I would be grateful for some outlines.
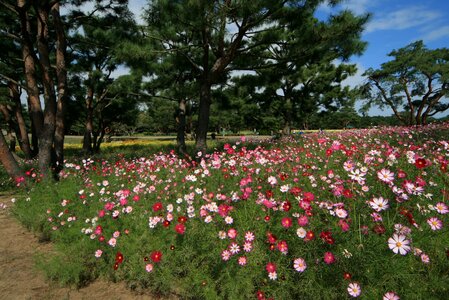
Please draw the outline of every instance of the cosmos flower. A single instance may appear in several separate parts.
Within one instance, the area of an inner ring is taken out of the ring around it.
[[[410,245],[409,247],[410,242],[406,237],[405,235],[399,234],[394,233],[393,236],[388,239],[388,245],[391,250],[395,253],[397,254],[406,255],[411,249]]]
[[[359,284],[354,282],[350,283],[349,284],[347,290],[350,296],[352,297],[356,297],[360,296],[361,292],[361,288]]]
[[[302,258],[296,258],[294,261],[294,269],[298,272],[304,272],[306,270],[307,266],[307,265],[304,259]]]
[[[392,183],[394,179],[394,173],[387,169],[381,169],[381,170],[377,172],[377,175],[380,180],[388,184]]]
[[[435,231],[438,230],[442,229],[443,225],[442,221],[439,219],[435,217],[432,217],[428,219],[427,222],[431,228],[431,229]]]

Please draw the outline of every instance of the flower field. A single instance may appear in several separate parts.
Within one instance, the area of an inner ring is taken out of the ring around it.
[[[26,226],[40,234],[42,240],[53,240],[58,250],[55,254],[38,256],[37,261],[49,278],[56,279],[65,284],[83,285],[98,277],[127,282],[130,288],[137,290],[150,290],[159,295],[175,295],[182,299],[346,299],[358,297],[362,299],[446,299],[449,292],[449,180],[447,169],[449,158],[449,123],[417,128],[399,127],[344,131],[336,133],[310,133],[286,140],[255,142],[244,139],[234,144],[227,144],[209,154],[198,153],[197,163],[181,159],[174,152],[158,153],[129,159],[122,155],[106,160],[68,161],[58,183],[37,182],[28,194],[17,198],[13,212]],[[30,170],[27,175],[38,180],[39,175]]]

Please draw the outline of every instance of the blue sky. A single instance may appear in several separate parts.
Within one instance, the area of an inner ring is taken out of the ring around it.
[[[356,75],[347,80],[348,85],[353,86],[362,83],[364,79],[361,75],[368,68],[378,69],[382,63],[391,59],[386,55],[393,50],[401,48],[417,40],[423,40],[424,44],[430,49],[449,47],[449,0],[343,0],[339,7],[333,8],[324,5],[316,12],[321,15],[328,15],[342,9],[348,9],[357,14],[371,13],[372,16],[362,36],[363,40],[368,42],[367,49],[361,57],[352,57],[351,62],[357,64],[358,70]],[[146,0],[130,0],[130,9],[138,16],[147,2]],[[391,115],[390,111],[381,111],[377,109],[372,109],[369,115]]]
[[[360,57],[353,57],[352,62],[357,63],[361,71],[371,67],[374,68],[379,68],[382,63],[391,59],[386,55],[393,50],[401,48],[417,40],[423,40],[425,45],[430,49],[445,47],[449,47],[449,0],[344,0],[338,9],[347,8],[357,14],[371,13],[372,17],[365,29],[362,39],[368,42],[368,46],[364,54]],[[319,11],[322,13],[333,13],[329,7],[322,6]]]

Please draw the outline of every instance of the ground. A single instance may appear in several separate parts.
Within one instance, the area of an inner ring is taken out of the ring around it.
[[[43,299],[47,300],[58,299],[106,299],[110,300],[115,299],[158,299],[149,295],[145,295],[137,294],[126,288],[125,283],[113,283],[102,281],[96,281],[86,287],[79,289],[68,287],[61,287],[55,282],[50,282],[46,280],[43,274],[34,268],[34,263],[33,258],[36,253],[49,253],[53,252],[51,243],[40,243],[37,238],[25,228],[10,214],[9,210],[12,205],[11,200],[12,196],[4,193],[0,193],[0,295],[1,299],[15,300],[32,299],[32,300]]]

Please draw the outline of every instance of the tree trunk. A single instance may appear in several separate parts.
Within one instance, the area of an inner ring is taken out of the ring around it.
[[[0,102],[0,110],[6,123],[8,124],[8,126],[6,130],[6,139],[9,149],[11,152],[15,152],[15,148],[16,142],[15,138],[13,134],[13,130],[15,133],[17,127],[14,121],[12,120],[10,112],[11,108],[9,105],[1,104]]]
[[[39,151],[38,138],[42,131],[43,123],[43,113],[39,97],[40,94],[37,82],[36,69],[36,55],[34,52],[30,37],[31,27],[28,17],[26,5],[26,0],[18,0],[17,4],[21,25],[22,45],[22,57],[24,64],[24,71],[27,89],[28,101],[28,106],[32,127],[32,137],[33,151],[32,156],[36,156]]]
[[[56,157],[56,175],[63,168],[64,162],[64,138],[65,134],[64,113],[64,108],[66,100],[67,75],[65,58],[66,54],[66,41],[64,27],[60,17],[59,7],[59,3],[56,3],[52,6],[51,11],[57,38],[56,45],[56,71],[58,86],[58,91],[56,113],[56,124],[54,145]]]
[[[284,124],[283,128],[282,133],[283,136],[287,136],[290,135],[291,131],[292,111],[292,103],[290,98],[288,97],[287,96],[284,110]]]
[[[88,89],[86,99],[86,111],[87,113],[85,125],[85,129],[83,141],[83,152],[86,154],[91,154],[93,150],[92,147],[93,122],[93,99],[94,93],[93,88],[89,86]]]
[[[42,75],[42,81],[44,88],[44,101],[45,105],[43,130],[39,138],[39,168],[41,173],[45,177],[49,175],[49,167],[55,166],[55,157],[52,155],[54,150],[53,146],[56,126],[56,101],[53,80],[51,76],[51,68],[49,55],[48,38],[48,12],[43,7],[36,5],[38,14],[37,39],[37,47],[39,55],[39,59]]]
[[[207,135],[209,123],[210,110],[211,100],[211,85],[208,80],[203,80],[205,81],[201,84],[200,91],[200,95],[199,112],[197,128],[196,133],[196,153],[201,152],[203,156],[206,152],[207,146]]]
[[[19,142],[19,146],[24,154],[25,159],[31,159],[33,156],[30,144],[28,133],[25,122],[22,112],[22,106],[20,98],[20,93],[17,84],[9,82],[8,87],[10,92],[10,96],[14,103],[13,113],[16,119],[17,124],[17,128],[16,135]]]
[[[186,154],[185,134],[186,130],[186,101],[182,98],[179,102],[178,112],[177,117],[177,122],[178,126],[177,131],[177,146],[179,153],[183,155]]]
[[[0,129],[0,161],[3,165],[5,167],[6,171],[11,178],[17,183],[21,183],[24,179],[24,175],[17,162],[9,150],[2,131]]]

